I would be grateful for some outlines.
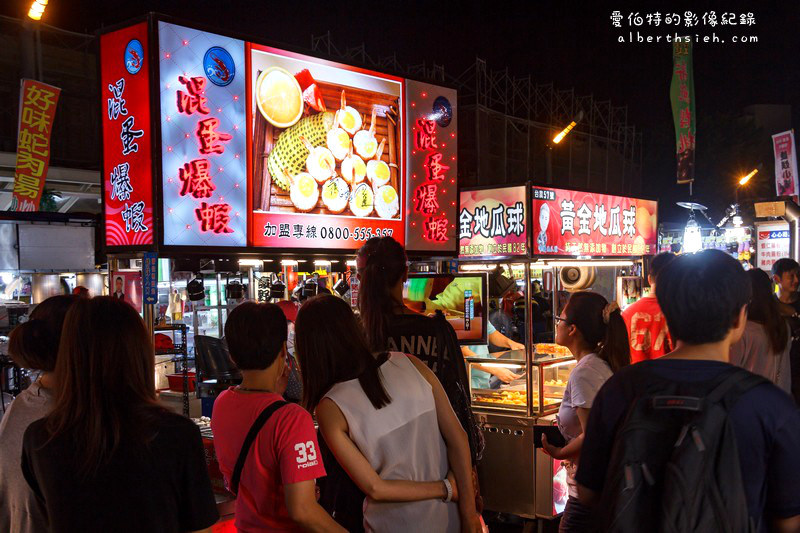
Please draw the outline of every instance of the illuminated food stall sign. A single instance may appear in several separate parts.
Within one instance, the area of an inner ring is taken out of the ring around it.
[[[527,210],[527,186],[519,186],[474,190],[461,190],[460,195],[460,207],[458,217],[459,257],[525,256],[528,252]]]
[[[409,148],[407,200],[408,232],[406,239],[406,249],[413,251],[450,253],[455,252],[456,226],[457,170],[457,94],[454,90],[415,81],[406,80],[406,92],[408,123],[407,127]]]
[[[533,226],[533,255],[616,256],[645,255],[655,254],[657,250],[657,202],[648,200],[534,186],[531,191]]]
[[[252,133],[252,241],[255,246],[355,250],[373,236],[392,236],[403,243],[405,232],[402,201],[404,197],[403,130],[403,79],[250,43],[248,83],[251,92],[249,122]]]
[[[105,231],[106,246],[148,246],[154,243],[153,189],[152,180],[152,139],[147,22],[142,23],[101,36],[101,112],[103,132],[103,168]]]
[[[788,223],[784,222],[773,222],[765,223],[761,222],[756,224],[757,240],[757,267],[771,274],[771,268],[778,259],[790,257],[790,232]]]
[[[181,245],[241,247],[247,245],[246,103],[244,41],[159,21],[159,67],[161,114],[161,150],[164,245]]]
[[[392,236],[413,251],[455,252],[456,212],[456,91],[273,48],[164,21],[152,14],[147,21],[101,36],[104,98],[105,208],[109,246],[248,248],[273,248],[283,250],[356,250],[372,236]],[[157,50],[147,50],[150,42],[157,43]]]

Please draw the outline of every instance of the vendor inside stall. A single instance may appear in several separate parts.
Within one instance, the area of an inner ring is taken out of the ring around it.
[[[524,376],[512,372],[509,368],[501,366],[487,365],[472,362],[471,382],[473,388],[484,389],[498,389],[502,383],[509,383]],[[465,358],[472,357],[493,357],[498,358],[504,354],[506,350],[491,352],[490,346],[512,350],[525,350],[525,346],[506,337],[493,326],[492,321],[487,321],[488,345],[462,346],[462,352]]]

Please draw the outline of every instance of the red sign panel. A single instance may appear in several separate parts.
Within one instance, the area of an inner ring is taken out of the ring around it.
[[[460,210],[458,218],[459,236],[459,257],[521,256],[527,255],[528,247],[526,185],[510,187],[464,191],[460,191]]]
[[[60,89],[34,80],[22,80],[16,166],[12,204],[12,209],[18,211],[38,211],[50,158],[50,138]]]
[[[147,24],[144,22],[101,36],[101,110],[103,129],[103,172],[105,208],[106,244],[110,246],[148,245],[153,243],[152,161]]]
[[[532,187],[532,212],[534,231],[533,239],[534,255],[615,256],[648,255],[657,253],[657,202],[648,200],[541,187]]]
[[[407,214],[408,220],[407,227],[406,248],[411,251],[440,252],[447,254],[455,251],[457,182],[457,94],[454,90],[406,79],[408,145],[410,149],[408,160]]]
[[[404,208],[405,188],[403,79],[251,43],[248,54],[248,106],[250,145],[252,227],[250,244],[260,247],[355,250],[373,236],[391,236],[404,243]]]

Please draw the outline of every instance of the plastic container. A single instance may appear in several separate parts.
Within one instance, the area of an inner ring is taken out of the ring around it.
[[[166,375],[169,385],[169,390],[173,391],[182,392],[184,391],[183,373],[175,373]],[[188,380],[189,392],[195,391],[196,385],[196,374],[193,370],[188,373]]]

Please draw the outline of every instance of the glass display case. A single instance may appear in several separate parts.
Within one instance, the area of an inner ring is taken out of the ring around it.
[[[510,350],[499,354],[495,353],[488,357],[468,357],[471,394],[473,407],[480,410],[505,411],[520,415],[539,416],[556,412],[560,405],[569,376],[576,363],[570,352],[562,347],[552,344],[537,344],[530,364],[526,364],[526,355],[524,350]]]

